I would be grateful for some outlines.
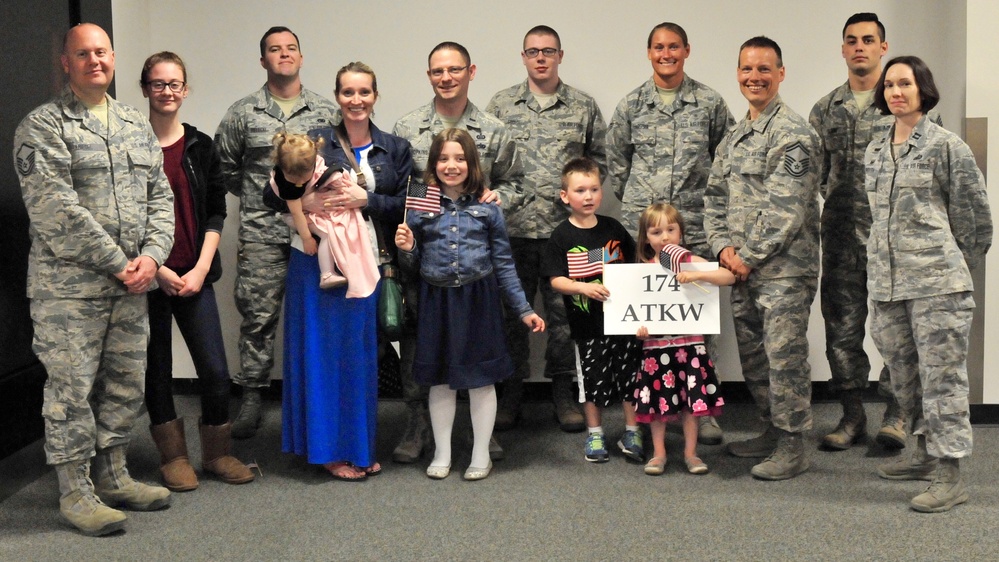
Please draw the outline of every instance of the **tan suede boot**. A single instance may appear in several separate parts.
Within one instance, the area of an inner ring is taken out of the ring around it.
[[[171,498],[169,490],[163,487],[144,484],[132,479],[126,467],[126,446],[121,445],[96,452],[93,464],[93,472],[96,478],[94,483],[95,493],[109,506],[122,506],[134,511],[150,511],[160,509],[170,504]]]
[[[90,465],[89,461],[73,461],[55,466],[61,494],[60,501],[60,516],[86,536],[101,536],[124,529],[126,515],[122,512],[106,506],[94,493],[94,488],[89,476]]]
[[[194,470],[189,461],[185,439],[183,419],[178,418],[165,423],[149,426],[152,436],[161,456],[160,470],[166,487],[173,492],[182,492],[194,490],[198,487],[199,483]]]
[[[867,419],[862,400],[862,390],[844,390],[841,395],[841,401],[844,413],[838,425],[834,431],[824,436],[822,443],[823,447],[829,450],[847,450],[855,443],[864,438],[867,432]]]
[[[249,467],[231,455],[231,422],[218,426],[202,425],[199,421],[202,451],[202,458],[204,470],[217,476],[223,481],[230,484],[241,484],[253,481],[255,476]]]
[[[928,513],[935,513],[947,511],[957,505],[968,501],[969,497],[960,475],[959,459],[944,458],[938,460],[938,468],[931,484],[925,491],[912,499],[909,505],[913,510]]]

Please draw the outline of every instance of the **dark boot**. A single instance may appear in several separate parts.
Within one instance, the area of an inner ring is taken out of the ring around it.
[[[238,439],[245,439],[254,437],[261,423],[262,417],[262,398],[260,389],[244,387],[243,394],[238,413],[232,424],[232,437]]]
[[[773,453],[764,461],[751,469],[751,474],[757,478],[767,480],[782,480],[789,479],[806,471],[810,466],[805,454],[802,434],[778,430],[779,434],[777,446]]]
[[[170,491],[179,492],[195,490],[199,484],[197,477],[189,461],[184,431],[184,422],[180,417],[165,423],[149,426],[152,436],[161,456],[160,469],[164,484]]]
[[[203,469],[207,472],[216,475],[223,481],[230,484],[241,484],[253,481],[255,476],[249,467],[231,455],[231,423],[215,426],[201,424],[199,419],[199,424],[201,440]]]
[[[572,375],[561,374],[553,376],[552,383],[552,394],[556,417],[560,428],[564,432],[576,433],[585,430],[585,420],[580,410],[578,399],[578,388],[572,379]]]
[[[855,443],[862,439],[866,434],[867,419],[862,400],[862,390],[844,390],[841,395],[841,402],[843,406],[843,415],[836,429],[831,433],[824,436],[822,444],[825,448],[833,450],[847,450]]]
[[[394,462],[407,464],[416,462],[422,456],[423,452],[430,449],[433,444],[429,414],[426,405],[420,404],[415,406],[411,405],[408,417],[406,430],[401,440],[394,450],[392,456]]]
[[[113,507],[122,506],[133,511],[151,511],[160,509],[169,505],[171,500],[170,491],[163,487],[144,484],[131,478],[126,466],[126,445],[121,445],[98,451],[93,462],[94,486],[96,495],[106,504]]]
[[[939,466],[931,484],[924,492],[911,500],[910,506],[914,511],[933,513],[948,511],[953,507],[967,501],[970,497],[964,487],[963,482],[960,476],[959,459],[943,458],[938,461]]]
[[[905,447],[907,438],[905,414],[901,411],[900,406],[894,397],[889,397],[885,413],[879,430],[876,436],[876,440],[879,444],[888,449],[901,449]]]
[[[494,424],[494,431],[506,431],[515,427],[519,420],[521,413],[521,405],[524,387],[524,380],[515,375],[501,383],[502,393],[498,402],[497,412]]]
[[[93,484],[90,478],[90,461],[72,461],[54,467],[57,473],[60,492],[60,516],[86,536],[101,536],[124,529],[126,514],[107,506],[95,495]]]

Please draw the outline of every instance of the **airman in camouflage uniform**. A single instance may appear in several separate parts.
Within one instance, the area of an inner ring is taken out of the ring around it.
[[[263,204],[262,190],[268,181],[271,168],[272,138],[278,132],[305,133],[313,129],[332,125],[337,113],[336,106],[330,101],[302,87],[299,75],[302,59],[297,36],[287,28],[275,27],[267,31],[261,41],[261,64],[267,71],[267,83],[259,90],[234,103],[223,118],[216,132],[215,140],[227,189],[240,200],[235,298],[237,307],[243,318],[239,337],[240,369],[232,381],[245,388],[240,410],[232,425],[232,437],[247,438],[254,435],[261,418],[259,389],[267,387],[274,362],[273,348],[284,291],[290,248],[289,228],[276,213]]]
[[[422,182],[428,164],[429,150],[434,137],[447,128],[460,128],[468,131],[475,142],[489,189],[496,193],[505,206],[517,205],[523,196],[521,161],[513,138],[499,119],[478,109],[468,98],[468,87],[476,72],[467,49],[458,43],[444,42],[434,47],[428,58],[428,77],[436,95],[431,102],[405,115],[396,122],[392,133],[411,142],[414,179]],[[400,369],[404,398],[410,411],[406,432],[393,453],[393,461],[405,463],[415,462],[433,444],[426,404],[429,389],[416,384],[411,373],[415,349],[415,323],[400,340]],[[417,279],[403,274],[403,280],[408,318],[416,318]],[[491,455],[495,461],[504,455],[494,437],[490,443]]]
[[[873,218],[868,249],[868,290],[872,303],[872,334],[878,347],[889,366],[895,395],[918,440],[911,458],[878,467],[880,476],[891,479],[933,479],[929,488],[910,502],[912,509],[927,512],[946,511],[969,498],[959,474],[959,459],[971,455],[972,443],[968,396],[969,386],[966,361],[974,306],[972,270],[982,262],[992,242],[992,224],[985,182],[969,147],[956,135],[931,122],[922,112],[932,109],[939,99],[930,71],[918,57],[900,57],[889,62],[875,96],[877,107],[888,114],[886,97],[915,99],[915,110],[908,113],[905,105],[891,105],[897,121],[885,137],[869,144],[865,157],[867,178],[866,187]],[[907,93],[913,86],[886,87],[904,80],[915,85],[918,94]]]
[[[85,534],[103,535],[123,528],[126,515],[107,506],[123,504],[132,509],[154,510],[170,503],[167,489],[141,484],[131,479],[124,464],[130,432],[143,400],[148,322],[145,293],[154,283],[156,269],[165,260],[173,244],[173,196],[162,166],[162,150],[144,114],[105,95],[114,73],[114,53],[107,35],[98,25],[81,24],[67,32],[62,58],[63,69],[69,74],[69,84],[57,97],[33,110],[20,123],[14,134],[14,158],[30,223],[30,248],[27,289],[34,332],[33,349],[47,372],[42,413],[45,424],[45,450],[47,463],[55,466],[59,478],[61,515]],[[90,479],[92,456],[94,480]]]
[[[729,444],[729,452],[739,457],[769,457],[751,470],[755,477],[773,480],[790,478],[808,469],[801,433],[811,427],[811,384],[806,331],[818,273],[818,167],[811,159],[818,154],[819,140],[807,121],[783,103],[777,92],[784,75],[779,45],[766,37],[749,39],[740,49],[739,80],[742,92],[750,104],[749,114],[732,129],[718,147],[705,197],[705,227],[713,255],[718,255],[722,266],[732,270],[739,282],[732,289],[732,304],[736,333],[744,375],[756,402],[771,423],[765,434],[747,441]]]
[[[522,185],[525,197],[519,206],[504,206],[504,214],[518,275],[530,301],[540,288],[544,306],[548,335],[544,376],[553,379],[552,394],[561,430],[576,432],[586,428],[578,404],[578,392],[572,380],[576,373],[575,355],[562,296],[551,289],[548,279],[540,276],[541,259],[552,230],[570,215],[559,196],[561,181],[560,170],[565,163],[576,157],[588,156],[598,163],[604,176],[606,126],[597,103],[591,96],[562,82],[557,71],[563,55],[559,36],[555,30],[546,26],[536,26],[525,35],[521,57],[529,75],[525,81],[495,94],[485,110],[504,122],[517,144],[524,171]],[[514,376],[503,383],[496,423],[497,431],[512,428],[519,417],[523,380],[530,376],[529,358],[530,350],[528,330],[515,315],[507,315],[506,335],[517,371]]]
[[[842,52],[849,71],[849,80],[815,103],[808,120],[823,141],[820,175],[820,190],[825,202],[821,214],[822,267],[820,288],[821,308],[825,326],[826,354],[831,370],[831,388],[840,393],[844,414],[835,430],[823,438],[823,446],[833,450],[847,449],[866,434],[867,420],[862,401],[863,390],[867,388],[871,365],[863,345],[868,311],[867,278],[867,242],[870,230],[871,216],[864,185],[864,153],[872,139],[881,139],[891,126],[894,118],[881,114],[873,104],[873,91],[881,73],[881,60],[888,48],[883,25],[874,13],[859,13],[850,17],[844,26]],[[877,438],[878,442],[889,448],[904,448],[906,435],[900,409],[892,394],[888,370],[886,366],[880,373],[880,392],[889,399]]]
[[[717,259],[708,246],[703,226],[704,194],[716,149],[727,131],[734,123],[734,119],[721,94],[685,75],[684,66],[691,49],[685,31],[676,23],[664,22],[653,28],[647,41],[647,55],[652,64],[653,76],[626,96],[617,106],[608,131],[608,158],[609,186],[621,202],[621,222],[636,236],[640,214],[652,203],[668,202],[680,211],[685,223],[684,242],[686,247],[701,257],[713,261]],[[721,443],[724,434],[712,416],[699,416],[698,442],[709,445]],[[718,357],[717,338],[707,339],[711,356]],[[664,101],[664,95],[673,97],[671,102]]]

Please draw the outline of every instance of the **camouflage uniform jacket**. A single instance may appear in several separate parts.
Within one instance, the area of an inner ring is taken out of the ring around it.
[[[686,225],[685,244],[699,254],[706,250],[703,223],[703,198],[716,148],[734,123],[734,119],[722,96],[717,92],[685,75],[673,103],[668,106],[663,103],[652,78],[631,92],[618,104],[610,123],[607,142],[609,185],[621,203],[622,222],[633,234],[637,232],[639,215],[648,205],[658,202],[670,203],[680,211]]]
[[[125,296],[128,290],[114,275],[124,270],[130,261],[143,254],[162,265],[172,248],[174,231],[173,195],[167,178],[162,169],[163,155],[160,145],[146,117],[135,109],[107,97],[108,128],[66,87],[57,97],[33,110],[21,121],[14,134],[14,156],[24,202],[30,222],[31,249],[29,255],[27,293],[28,298],[103,298]]]
[[[531,92],[527,80],[520,84],[503,90],[494,95],[486,109],[487,113],[494,115],[504,123],[518,145],[519,156],[523,164],[524,201],[516,207],[503,205],[509,236],[534,239],[548,239],[555,227],[569,217],[569,211],[559,197],[562,166],[573,157],[588,156],[598,163],[602,177],[606,176],[605,149],[606,126],[596,101],[586,93],[560,82],[552,105],[542,108]]]
[[[331,126],[337,121],[338,109],[331,101],[303,88],[290,117],[286,117],[271,95],[265,83],[261,89],[236,102],[228,109],[217,130],[214,141],[221,160],[226,189],[240,198],[240,212],[239,239],[243,241],[278,244],[289,242],[289,229],[277,214],[262,202],[263,187],[267,184],[272,166],[273,136],[282,131],[303,135],[313,129]]]
[[[838,217],[846,216],[852,219],[853,224],[835,226],[839,232],[846,228],[855,231],[855,241],[860,245],[866,245],[871,225],[871,213],[864,186],[865,181],[864,158],[865,152],[872,139],[882,139],[894,122],[894,116],[884,115],[872,104],[862,110],[858,107],[848,81],[818,101],[811,110],[809,121],[822,141],[822,158],[820,162],[820,192],[825,201],[824,209],[839,211]],[[934,110],[928,114],[935,123],[941,123],[938,113]]]
[[[499,119],[478,109],[470,100],[455,127],[467,130],[471,135],[478,149],[484,175],[491,190],[499,192],[503,206],[514,206],[523,198],[522,173],[522,164],[513,138]],[[413,177],[422,182],[429,155],[429,151],[434,137],[447,127],[436,113],[433,100],[430,103],[407,114],[398,120],[393,129],[393,134],[409,141],[412,147]]]
[[[894,125],[884,138],[871,143],[865,157],[867,175],[866,188],[873,216],[871,235],[868,245],[868,289],[871,300],[894,301],[933,296],[973,290],[971,271],[982,259],[991,245],[992,224],[985,182],[969,147],[955,134],[933,123],[924,115],[900,150],[897,161],[893,160],[891,150]]]
[[[818,154],[819,140],[805,119],[795,113],[777,96],[755,120],[743,119],[728,134],[718,148],[705,196],[705,229],[713,255],[717,256],[725,247],[732,246],[745,264],[760,278],[817,277],[819,266],[818,166],[810,159]]]

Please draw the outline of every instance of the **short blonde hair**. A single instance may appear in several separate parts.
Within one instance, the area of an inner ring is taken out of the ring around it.
[[[304,134],[292,134],[280,132],[273,137],[274,150],[273,155],[274,162],[285,175],[302,175],[314,171],[318,154],[324,143],[324,139],[315,140]]]

